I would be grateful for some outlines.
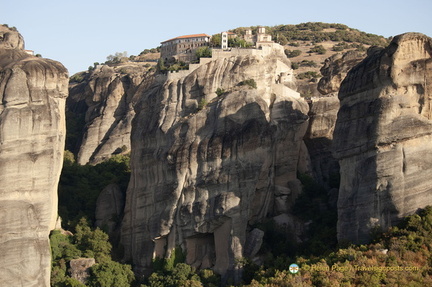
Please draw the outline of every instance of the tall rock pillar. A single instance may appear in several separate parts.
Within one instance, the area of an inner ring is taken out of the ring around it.
[[[68,85],[68,74],[66,69],[58,62],[31,56],[24,51],[22,38],[17,31],[0,25],[0,192],[0,286],[50,286],[50,277],[51,261],[49,241],[49,233],[54,227],[57,215],[57,187],[62,165],[65,135],[65,103]]]
[[[386,49],[374,48],[368,51],[368,57],[350,71],[341,86],[339,94],[340,104],[334,135],[334,156],[339,160],[341,176],[338,204],[338,239],[361,243],[367,242],[370,238],[370,232],[375,228],[385,229],[398,222],[401,218],[414,212],[418,209],[432,204],[432,39],[424,35],[416,33],[408,33],[395,37]]]

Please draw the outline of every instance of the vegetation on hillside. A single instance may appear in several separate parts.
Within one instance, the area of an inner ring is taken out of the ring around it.
[[[248,259],[240,259],[239,264],[243,265],[243,278],[240,286],[414,286],[427,286],[432,284],[432,207],[428,207],[417,214],[407,217],[399,226],[390,228],[387,232],[378,235],[373,242],[367,245],[336,245],[336,209],[330,205],[326,191],[309,176],[300,174],[298,176],[303,186],[303,191],[294,204],[293,211],[301,221],[309,223],[301,243],[297,241],[293,231],[289,227],[279,226],[269,219],[254,226],[265,231],[264,241],[259,254],[261,262],[259,266]],[[186,258],[178,247],[170,259],[154,259],[154,271],[151,275],[135,279],[130,266],[112,261],[112,247],[107,235],[102,230],[92,228],[92,222],[81,217],[92,217],[95,208],[81,204],[87,200],[87,195],[101,190],[103,186],[112,181],[121,182],[128,171],[126,160],[123,156],[93,167],[89,166],[76,166],[70,153],[66,153],[65,174],[73,173],[76,177],[60,184],[70,187],[72,182],[75,188],[67,190],[71,199],[67,202],[61,195],[60,202],[67,211],[75,210],[68,215],[76,221],[72,227],[73,235],[65,235],[55,230],[51,236],[51,245],[53,257],[52,286],[85,286],[68,276],[69,261],[74,258],[89,257],[95,258],[97,264],[90,268],[90,276],[86,286],[138,286],[145,287],[168,286],[220,286],[221,278],[209,269],[198,270],[184,263]],[[291,263],[299,264],[300,271],[294,275],[288,270]],[[331,182],[331,187],[338,188],[338,179]],[[92,182],[101,182],[99,187],[93,186]],[[82,173],[76,171],[82,168]],[[69,219],[70,226],[73,220]]]
[[[127,287],[136,279],[130,265],[117,263],[111,259],[111,252],[112,246],[108,239],[108,235],[98,228],[92,229],[89,225],[87,220],[83,217],[79,221],[75,228],[75,232],[73,235],[63,234],[57,230],[53,231],[50,237],[50,242],[52,254],[52,263],[51,286],[57,287],[70,286],[83,286],[106,287],[110,286]],[[68,271],[70,260],[80,258],[94,258],[96,262],[89,270],[90,275],[86,285],[82,284],[78,280],[71,278]]]
[[[431,258],[432,246],[432,207],[428,207],[418,213],[407,217],[401,224],[378,236],[373,243],[366,245],[351,245],[344,248],[337,249],[329,253],[318,256],[299,256],[290,258],[281,264],[277,264],[281,260],[275,259],[273,264],[258,267],[254,266],[248,268],[254,268],[253,277],[242,286],[352,286],[432,286],[432,262]],[[295,263],[300,267],[299,272],[294,274],[288,270],[291,263]]]
[[[377,35],[364,32],[354,29],[342,24],[315,22],[308,22],[295,25],[288,25],[266,26],[266,33],[270,34],[276,42],[283,42],[280,44],[293,43],[300,41],[309,41],[314,43],[318,43],[326,41],[342,42],[354,43],[354,42],[368,45],[385,46],[389,43],[388,39]],[[253,33],[256,33],[258,26],[251,27],[242,27],[234,29],[231,31],[239,35],[244,35],[247,29],[251,28]]]
[[[66,151],[64,164],[60,179],[58,191],[59,197],[59,214],[63,221],[63,227],[73,231],[79,219],[85,217],[89,219],[92,225],[94,220],[97,198],[102,190],[108,185],[112,183],[118,184],[122,191],[126,192],[127,185],[129,180],[130,174],[129,162],[130,156],[119,154],[112,157],[108,160],[94,166],[90,165],[80,165],[75,162],[72,153]]]

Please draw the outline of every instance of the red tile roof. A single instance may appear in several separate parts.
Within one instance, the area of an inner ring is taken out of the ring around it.
[[[174,38],[161,42],[162,43],[168,42],[173,40],[182,39],[194,38],[203,37],[210,37],[209,35],[205,34],[194,34],[190,35],[187,35],[181,36]]]

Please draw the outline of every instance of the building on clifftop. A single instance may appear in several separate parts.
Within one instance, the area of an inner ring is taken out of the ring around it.
[[[256,35],[253,35],[251,29],[246,30],[246,33],[244,37],[244,40],[249,43],[253,43],[257,49],[258,48],[265,46],[271,46],[271,44],[275,43],[272,41],[272,37],[270,34],[266,34],[266,32],[265,27],[258,27],[257,30]]]
[[[168,40],[161,42],[161,58],[168,62],[175,60],[186,62],[190,62],[196,60],[197,58],[195,53],[197,49],[204,46],[208,46],[210,41],[211,36],[204,34],[194,34],[192,35],[187,35],[181,36]]]

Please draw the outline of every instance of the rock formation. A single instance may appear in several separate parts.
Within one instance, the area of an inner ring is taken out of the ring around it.
[[[326,95],[337,94],[339,90],[340,86],[346,75],[350,70],[362,60],[367,56],[364,53],[352,50],[342,54],[336,54],[326,59],[323,66],[320,71],[323,76],[319,81],[317,88],[322,95]]]
[[[23,38],[19,32],[14,28],[10,28],[6,25],[0,25],[0,49],[18,49],[23,50],[24,48],[24,42]]]
[[[74,259],[70,260],[70,264],[69,262],[70,267],[69,271],[71,278],[75,279],[84,284],[86,284],[90,275],[90,269],[94,264],[95,266],[96,262],[94,258],[77,258],[79,259]]]
[[[77,142],[79,149],[76,153],[78,164],[84,164],[89,163],[94,164],[98,163],[110,157],[114,154],[130,150],[130,139],[131,121],[135,114],[133,107],[136,101],[135,96],[140,93],[136,91],[139,85],[142,89],[147,85],[142,82],[148,81],[148,68],[144,66],[144,63],[128,63],[117,67],[110,67],[106,65],[102,65],[97,67],[90,73],[86,75],[77,75],[83,77],[80,81],[72,80],[70,86],[70,95],[67,101],[67,108],[71,122],[80,118],[84,119],[84,130],[79,132]]]
[[[407,33],[394,38],[386,49],[375,48],[368,51],[368,57],[349,72],[341,86],[339,96],[341,103],[334,134],[334,156],[339,160],[341,173],[341,183],[338,202],[338,239],[362,243],[369,239],[371,228],[385,228],[398,222],[400,218],[414,212],[419,208],[432,204],[432,181],[432,110],[432,39],[424,35],[415,33]]]
[[[343,54],[336,54],[326,59],[323,66],[320,71],[323,76],[318,83],[317,90],[323,95],[320,97],[312,97],[309,101],[310,108],[308,116],[310,117],[308,130],[305,136],[305,142],[310,158],[313,176],[317,182],[328,188],[336,188],[339,175],[339,166],[338,162],[332,155],[332,148],[333,134],[339,107],[339,101],[337,96],[340,86],[348,71],[362,60],[366,55],[356,51],[350,51]]]
[[[96,220],[95,225],[107,231],[110,236],[111,236],[119,221],[123,213],[124,208],[125,198],[124,194],[121,189],[117,184],[111,184],[104,188],[101,192],[98,197],[96,204],[95,218]]]
[[[30,56],[24,51],[22,38],[16,30],[0,26],[0,187],[0,286],[50,286],[51,257],[48,237],[56,222],[57,216],[57,186],[62,166],[65,135],[65,99],[67,95],[68,77],[67,71],[59,62]]]
[[[131,166],[132,172],[126,200],[125,213],[122,225],[122,242],[127,260],[131,258],[140,273],[150,266],[152,257],[167,257],[175,247],[180,247],[187,253],[187,263],[197,267],[206,268],[211,267],[219,273],[224,274],[235,269],[237,258],[245,257],[245,253],[254,255],[260,241],[256,231],[252,234],[255,239],[249,239],[247,252],[245,248],[250,229],[248,225],[264,218],[289,213],[291,205],[302,189],[296,175],[304,136],[308,123],[308,106],[298,93],[287,87],[294,84],[289,60],[285,56],[281,48],[267,55],[248,55],[228,56],[214,59],[192,71],[159,76],[135,107],[137,114],[133,121]]]

